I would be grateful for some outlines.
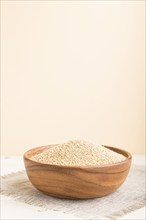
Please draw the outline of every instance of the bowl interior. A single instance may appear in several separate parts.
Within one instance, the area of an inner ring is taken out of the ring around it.
[[[30,160],[31,160],[31,156],[32,158],[33,156],[41,153],[47,150],[52,147],[56,146],[57,144],[53,145],[48,145],[35,148],[31,149],[24,154],[24,158]],[[122,164],[128,161],[129,159],[130,161],[132,157],[130,153],[124,150],[117,148],[104,145],[103,146],[111,150],[120,154],[124,155],[127,158],[123,161],[116,164],[121,164],[120,163]],[[96,166],[98,167],[113,166],[117,165],[115,164],[117,163],[113,164],[105,165]],[[87,167],[97,167],[95,166],[84,166]],[[55,165],[53,166],[57,166],[59,165]],[[40,162],[35,162],[38,163]],[[74,168],[76,167],[75,165]],[[84,167],[83,165],[82,167]]]

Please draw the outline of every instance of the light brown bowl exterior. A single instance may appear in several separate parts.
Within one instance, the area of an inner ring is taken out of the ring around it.
[[[125,161],[118,163],[110,165],[98,166],[63,166],[44,164],[37,162],[31,160],[30,158],[35,155],[47,150],[52,147],[56,145],[49,145],[35,148],[28,151],[24,154],[24,161],[27,174],[29,179],[34,186],[40,191],[48,195],[57,197],[61,198],[76,199],[86,199],[100,197],[110,194],[117,190],[125,180],[128,174],[130,167],[132,158],[131,154],[124,150],[117,148],[106,146],[104,146],[118,153],[120,153],[127,157]]]

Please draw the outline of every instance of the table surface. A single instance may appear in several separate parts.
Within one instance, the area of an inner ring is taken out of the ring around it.
[[[21,220],[29,219],[27,220],[34,219],[54,219],[58,220],[63,219],[73,220],[78,219],[82,219],[80,218],[74,217],[74,216],[63,213],[59,211],[55,211],[49,210],[43,212],[39,212],[38,207],[28,205],[28,204],[23,203],[16,201],[12,198],[5,196],[1,195],[1,218],[2,220],[6,219],[10,220],[17,219]],[[2,157],[1,158],[1,175],[4,175],[12,172],[16,172],[20,170],[23,170],[24,168],[23,160],[21,156],[4,156]],[[134,220],[140,219],[138,220],[143,220],[146,218],[145,214],[146,210],[146,208],[144,207],[128,214],[118,219],[128,220],[130,219]],[[133,164],[141,165],[145,165],[145,155],[133,155]]]

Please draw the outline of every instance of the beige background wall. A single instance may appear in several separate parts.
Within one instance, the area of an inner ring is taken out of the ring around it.
[[[81,2],[66,1],[62,2],[40,1],[2,1],[2,107],[2,154],[23,154],[23,152],[32,147],[54,143],[60,143],[70,139],[77,138],[86,139],[94,143],[98,143],[116,146],[126,149],[133,153],[144,153],[144,35],[144,1],[105,1]]]

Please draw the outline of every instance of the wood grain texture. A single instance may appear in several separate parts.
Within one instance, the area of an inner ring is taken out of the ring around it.
[[[42,152],[47,150],[56,145],[50,145],[48,146],[44,146],[35,148],[28,151],[24,154],[24,161],[27,174],[29,179],[34,186],[39,190],[44,193],[48,195],[57,197],[61,198],[76,199],[83,199],[101,197],[109,194],[117,190],[125,180],[128,174],[130,168],[131,162],[132,157],[130,153],[121,149],[107,146],[104,146],[118,153],[123,154],[127,158],[126,160],[116,164],[100,166],[64,166],[44,164],[37,162],[31,160],[30,158],[35,155]]]

